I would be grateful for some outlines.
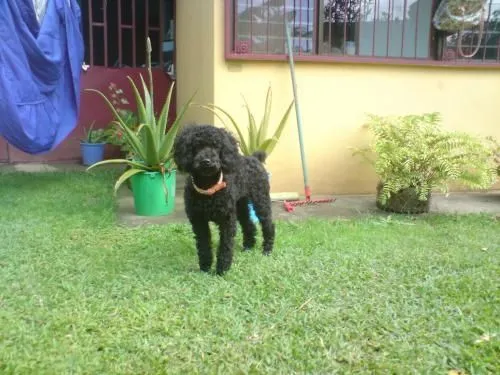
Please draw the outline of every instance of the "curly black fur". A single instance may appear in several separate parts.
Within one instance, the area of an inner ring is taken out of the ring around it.
[[[243,246],[246,251],[256,244],[256,227],[249,217],[248,202],[252,201],[261,225],[263,234],[263,254],[270,254],[273,248],[275,233],[275,229],[272,217],[269,182],[267,173],[262,164],[267,155],[260,151],[249,157],[242,156],[238,151],[238,146],[234,137],[224,129],[209,125],[191,125],[185,127],[179,134],[174,145],[174,159],[180,172],[189,173],[184,192],[185,210],[191,224],[195,237],[200,269],[206,272],[210,270],[213,260],[209,222],[214,222],[220,229],[220,242],[217,254],[216,272],[220,275],[229,270],[232,263],[234,243],[238,220],[241,226],[243,234]],[[198,193],[193,186],[193,181],[200,189],[208,189],[217,183],[222,171],[227,187],[209,196]]]

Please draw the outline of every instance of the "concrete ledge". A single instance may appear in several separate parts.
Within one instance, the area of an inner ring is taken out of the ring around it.
[[[294,211],[290,213],[284,210],[283,202],[273,202],[273,215],[276,220],[300,220],[312,217],[327,218],[346,218],[367,215],[376,215],[385,216],[389,214],[379,210],[375,204],[375,195],[341,195],[333,197],[337,200],[332,203],[324,203],[307,205],[296,207]],[[461,192],[453,193],[446,197],[442,194],[433,194],[431,205],[431,213],[467,214],[472,213],[485,213],[500,216],[500,190],[485,192]],[[156,217],[142,217],[135,214],[132,192],[125,185],[120,191],[118,197],[118,222],[127,226],[135,226],[155,224],[188,223],[184,211],[183,192],[186,176],[182,174],[177,174],[177,183],[176,203],[174,213],[168,216]],[[48,172],[85,171],[86,167],[73,163],[21,163],[19,164],[0,164],[0,172],[27,172],[31,173]],[[313,196],[313,199],[330,198],[323,196]],[[112,168],[117,166],[108,166]]]
[[[389,214],[378,209],[375,204],[375,195],[341,195],[333,197],[337,200],[331,203],[310,204],[297,207],[293,212],[288,212],[284,209],[283,202],[273,202],[273,215],[275,220],[303,220],[311,217],[326,218],[346,218],[370,215],[378,215],[385,216]],[[446,197],[442,194],[434,194],[431,203],[431,213],[465,214],[472,213],[484,213],[496,215],[500,215],[500,190],[491,192],[471,193],[454,193]],[[176,206],[174,211],[171,215],[159,217],[143,217],[135,215],[132,193],[128,188],[121,189],[118,199],[118,219],[121,224],[128,226],[138,226],[152,224],[188,223],[184,210],[182,192],[184,185],[184,178],[180,176],[177,185]],[[331,198],[326,196],[316,196],[312,199]]]

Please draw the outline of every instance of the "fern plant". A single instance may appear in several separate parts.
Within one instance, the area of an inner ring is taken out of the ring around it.
[[[374,134],[374,140],[368,148],[358,149],[354,153],[360,155],[373,164],[382,184],[381,190],[377,199],[383,204],[394,194],[408,188],[415,189],[419,200],[424,201],[428,199],[432,190],[437,189],[447,193],[449,183],[456,182],[473,189],[482,189],[490,187],[497,178],[496,169],[491,150],[486,141],[482,139],[463,132],[445,131],[440,126],[440,113],[426,113],[422,115],[410,115],[394,117],[386,117],[374,115],[369,115],[370,120],[367,126]]]
[[[292,101],[281,118],[272,136],[268,136],[272,103],[272,94],[271,87],[269,87],[266,96],[264,110],[264,114],[258,126],[254,115],[244,97],[243,98],[248,117],[247,136],[244,135],[244,128],[238,124],[232,115],[222,108],[213,104],[201,105],[201,107],[213,113],[222,123],[226,128],[230,129],[229,122],[236,131],[241,152],[245,155],[249,156],[258,151],[263,151],[270,155],[278,142],[285,127],[293,105],[295,101]]]
[[[500,177],[500,142],[495,138],[490,136],[486,138],[490,141],[493,157],[497,167],[497,173]]]

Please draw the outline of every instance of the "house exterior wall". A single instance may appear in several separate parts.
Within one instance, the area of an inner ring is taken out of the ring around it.
[[[299,62],[296,67],[299,101],[302,113],[305,145],[310,182],[313,194],[354,194],[373,193],[378,179],[372,168],[353,156],[350,147],[363,146],[369,140],[368,133],[362,127],[368,113],[383,115],[398,115],[436,111],[442,114],[444,128],[469,132],[484,136],[491,135],[500,138],[500,106],[496,103],[500,98],[500,69],[462,68],[356,64],[314,63]],[[213,102],[229,111],[245,126],[247,119],[240,93],[245,96],[257,119],[261,118],[267,86],[271,83],[273,91],[272,117],[276,118],[282,114],[293,97],[289,68],[285,62],[226,61],[224,57],[224,1],[191,0],[178,4],[178,47],[177,64],[179,71],[179,104],[193,88],[203,88],[204,95],[198,97],[198,101]],[[293,113],[281,140],[267,161],[267,169],[272,172],[272,191],[303,191],[303,183],[295,114]],[[198,110],[190,113],[191,119],[199,122],[214,121],[213,117]],[[189,11],[198,21],[191,21],[190,28],[182,27],[183,19]],[[192,54],[202,54],[200,59]],[[214,49],[208,52],[207,45]]]
[[[0,163],[3,163],[8,162],[8,145],[6,141],[6,140],[1,137],[0,138]]]
[[[218,41],[214,40],[214,13],[215,9],[212,1],[200,0],[176,1],[176,65],[177,95],[177,111],[196,91],[195,103],[202,104],[213,102],[214,98],[215,66],[215,45]],[[184,122],[213,123],[213,116],[197,107],[193,106],[186,113]]]

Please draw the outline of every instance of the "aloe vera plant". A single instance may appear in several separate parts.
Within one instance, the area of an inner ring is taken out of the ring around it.
[[[153,83],[151,65],[151,55],[152,49],[149,37],[147,43],[147,66],[149,78],[149,88],[141,73],[140,78],[143,91],[143,96],[130,76],[127,77],[131,85],[137,106],[137,118],[139,125],[136,131],[132,130],[126,123],[126,119],[122,117],[107,97],[101,91],[93,89],[87,89],[87,91],[96,93],[102,97],[114,115],[115,123],[123,133],[130,150],[135,156],[135,160],[123,159],[109,159],[91,165],[87,170],[107,164],[124,164],[129,166],[116,182],[114,186],[115,194],[123,183],[136,174],[146,171],[156,171],[164,174],[174,168],[173,157],[173,144],[181,125],[181,121],[192,102],[195,94],[181,107],[170,129],[167,132],[167,125],[174,83],[170,87],[166,100],[158,117],[155,116],[153,94]]]
[[[251,155],[257,151],[263,151],[270,155],[278,142],[285,127],[293,105],[295,101],[292,101],[281,118],[276,129],[271,137],[268,137],[271,110],[272,106],[272,92],[270,86],[267,91],[263,116],[258,127],[254,116],[247,102],[243,96],[248,119],[247,134],[245,137],[243,127],[238,124],[232,115],[222,108],[213,104],[204,105],[200,105],[200,107],[210,111],[219,119],[226,128],[230,129],[229,122],[236,131],[241,151],[244,155]]]

